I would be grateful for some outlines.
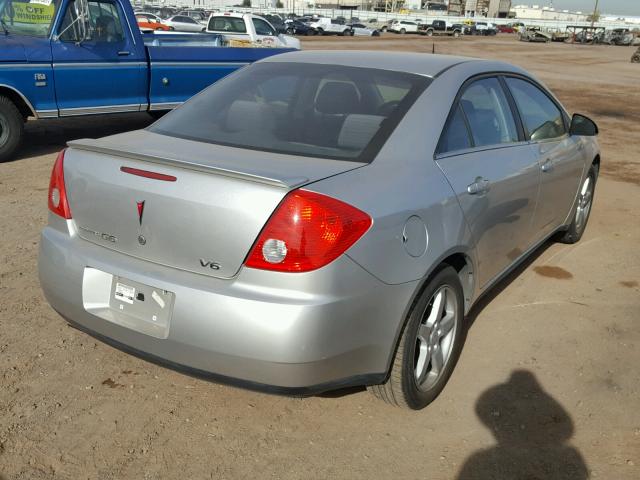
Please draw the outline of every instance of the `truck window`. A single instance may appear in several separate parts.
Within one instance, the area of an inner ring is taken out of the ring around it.
[[[246,27],[243,19],[235,17],[224,17],[212,17],[209,23],[208,29],[212,31],[219,31],[229,33],[246,33]]]
[[[118,7],[114,3],[103,1],[89,1],[89,20],[88,37],[84,40],[100,43],[113,43],[122,42],[124,38]],[[60,40],[68,42],[75,42],[79,41],[78,31],[74,28],[75,13],[74,2],[70,2],[67,8],[60,30]]]
[[[253,23],[257,34],[260,35],[274,36],[277,34],[268,23],[260,19],[254,18]]]

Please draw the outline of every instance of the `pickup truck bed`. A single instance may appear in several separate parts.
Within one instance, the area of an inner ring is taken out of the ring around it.
[[[0,0],[0,17],[8,27],[6,34],[0,34],[0,161],[9,160],[21,142],[24,122],[29,116],[37,119],[138,111],[163,111],[172,109],[214,82],[241,67],[266,57],[292,50],[281,48],[225,48],[222,36],[214,34],[140,33],[129,0],[110,0],[117,10],[95,9],[96,0],[86,3],[89,21],[84,32],[68,28],[75,11],[72,0],[52,0],[52,7],[41,7],[41,14],[50,25],[38,23],[9,23],[11,12],[26,8],[28,0]],[[101,23],[115,25],[105,39],[97,39],[102,32],[96,27]],[[76,6],[88,0],[75,0]]]

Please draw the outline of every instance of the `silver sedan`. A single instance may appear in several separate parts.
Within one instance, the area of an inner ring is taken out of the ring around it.
[[[246,67],[220,81],[146,129],[96,140],[73,141],[58,157],[52,173],[49,195],[49,222],[42,232],[39,260],[40,283],[49,302],[69,322],[104,341],[174,367],[185,368],[214,379],[284,393],[309,394],[352,385],[365,385],[387,402],[415,409],[424,408],[441,392],[452,373],[463,344],[466,313],[479,298],[551,236],[565,243],[578,242],[586,228],[600,164],[596,125],[583,115],[570,115],[541,83],[519,67],[499,62],[427,54],[311,51],[280,54]]]

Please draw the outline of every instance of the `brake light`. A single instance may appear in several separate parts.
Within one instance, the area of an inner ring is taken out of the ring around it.
[[[48,207],[51,212],[66,219],[70,219],[72,218],[66,194],[64,179],[64,170],[63,166],[65,153],[66,150],[62,150],[58,155],[54,164],[51,175],[48,196]]]
[[[283,272],[307,272],[323,267],[337,258],[356,242],[372,225],[372,218],[364,212],[339,200],[317,193],[304,190],[295,190],[287,195],[272,215],[263,229],[253,247],[245,263],[246,267]]]

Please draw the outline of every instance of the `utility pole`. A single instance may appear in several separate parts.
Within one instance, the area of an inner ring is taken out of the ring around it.
[[[593,28],[594,26],[595,21],[597,12],[598,12],[598,8],[599,0],[595,0],[595,4],[594,11],[592,15],[591,27]]]

